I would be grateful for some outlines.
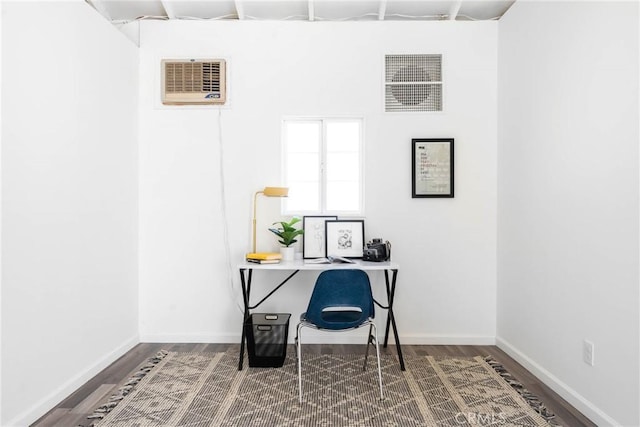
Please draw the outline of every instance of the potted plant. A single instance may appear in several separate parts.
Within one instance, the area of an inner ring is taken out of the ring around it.
[[[303,234],[304,230],[295,228],[294,225],[300,221],[300,218],[294,217],[289,222],[283,221],[273,223],[273,225],[279,224],[281,226],[277,228],[269,228],[269,230],[275,234],[279,238],[278,242],[284,246],[281,249],[282,259],[286,261],[294,259],[294,248],[290,246],[298,241],[296,237]]]

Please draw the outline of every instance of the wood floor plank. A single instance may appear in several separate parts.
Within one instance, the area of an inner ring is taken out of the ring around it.
[[[60,419],[54,424],[44,424],[40,421],[32,426],[42,427],[46,426],[65,427],[87,427],[92,425],[96,421],[88,418],[89,414],[72,413],[70,412]]]
[[[101,384],[97,389],[84,399],[75,407],[71,411],[71,413],[76,414],[83,414],[90,413],[98,406],[103,402],[107,400],[116,390],[117,384]]]
[[[47,417],[37,424],[38,427],[54,427],[58,426],[65,425],[64,419],[70,412],[70,410],[66,408],[56,408],[49,413]]]
[[[162,349],[171,351],[209,352],[239,351],[239,344],[193,343],[140,343],[73,393],[31,426],[41,427],[91,425],[85,418],[93,409],[108,398],[111,393],[106,390],[114,390],[134,373],[144,363]],[[562,425],[569,427],[595,427],[597,426],[513,359],[496,346],[420,345],[411,346],[403,345],[402,350],[406,357],[431,355],[436,357],[445,356],[454,357],[491,356],[530,391],[538,396],[551,412],[556,413],[556,420]],[[364,351],[364,345],[345,345],[311,344],[304,346],[304,351],[317,354],[357,354]],[[398,355],[394,344],[389,344],[387,348],[379,347],[382,354]],[[286,350],[295,354],[295,347],[291,344]],[[104,395],[104,400],[98,399],[99,395]],[[97,402],[94,407],[88,402]]]

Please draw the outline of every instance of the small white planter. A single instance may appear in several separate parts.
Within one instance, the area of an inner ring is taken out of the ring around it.
[[[282,256],[282,261],[293,261],[295,257],[295,248],[293,247],[280,247],[280,252]]]

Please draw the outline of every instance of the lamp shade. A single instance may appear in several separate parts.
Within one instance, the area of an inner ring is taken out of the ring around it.
[[[286,187],[265,187],[263,191],[264,196],[271,197],[287,197],[289,189]]]

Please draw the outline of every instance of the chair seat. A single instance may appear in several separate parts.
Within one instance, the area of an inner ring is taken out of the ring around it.
[[[322,319],[331,327],[318,328],[320,329],[341,330],[345,329],[356,328],[370,320],[367,318],[363,319],[362,312],[358,311],[326,311],[322,313]],[[300,315],[300,321],[307,323],[311,323],[306,318],[306,311]]]

